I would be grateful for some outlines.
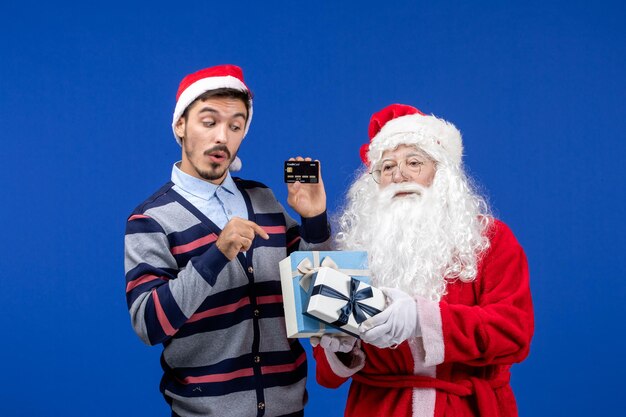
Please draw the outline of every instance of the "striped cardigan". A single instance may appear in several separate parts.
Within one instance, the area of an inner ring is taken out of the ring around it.
[[[278,262],[295,250],[329,250],[330,234],[326,213],[303,221],[301,227],[287,214],[270,189],[260,183],[234,178],[246,202],[249,219],[262,227],[270,236],[269,241],[257,238],[247,252],[230,261],[214,245],[221,230],[194,206],[172,189],[173,183],[169,182],[138,207],[127,220],[125,242],[126,299],[134,329],[144,342],[151,345],[163,344],[161,363],[164,373],[160,388],[174,415],[185,416],[302,416],[306,397],[305,386],[307,369],[305,353],[298,340],[286,338]]]

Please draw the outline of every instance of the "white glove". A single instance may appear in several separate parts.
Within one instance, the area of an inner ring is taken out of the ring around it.
[[[418,314],[416,301],[410,296],[403,291],[395,288],[380,288],[387,298],[389,305],[380,313],[373,316],[360,324],[359,329],[362,341],[380,348],[395,347],[408,339],[422,335],[417,318]]]
[[[323,334],[321,337],[317,336],[313,336],[310,338],[310,342],[313,347],[319,345],[323,348],[331,352],[341,352],[346,353],[352,351],[358,339],[350,335]]]

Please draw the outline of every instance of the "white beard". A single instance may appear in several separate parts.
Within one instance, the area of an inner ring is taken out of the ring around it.
[[[475,279],[478,255],[488,247],[489,241],[481,235],[488,223],[478,210],[486,207],[483,200],[477,197],[467,189],[466,193],[455,192],[457,187],[451,186],[448,180],[453,179],[442,171],[437,173],[435,180],[429,189],[414,183],[391,184],[380,192],[367,173],[356,181],[351,188],[347,208],[340,220],[341,231],[337,237],[338,246],[345,250],[366,250],[369,255],[369,264],[373,286],[399,288],[412,295],[418,295],[437,302],[445,294],[448,281],[454,279],[469,281]],[[412,195],[393,197],[399,191],[413,191]]]

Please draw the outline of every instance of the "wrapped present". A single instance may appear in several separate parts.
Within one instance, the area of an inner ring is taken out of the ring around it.
[[[381,312],[385,307],[385,296],[380,290],[343,272],[331,268],[321,267],[312,277],[312,282],[309,292],[309,296],[305,314],[316,318],[327,324],[344,332],[359,337],[358,326],[368,318]]]
[[[322,268],[331,268],[353,277],[357,280],[369,283],[370,281],[367,263],[367,253],[363,251],[296,251],[279,263],[287,336],[291,338],[305,338],[326,333],[340,333],[338,329],[328,326],[317,319],[305,314],[311,288],[311,281],[314,274]]]

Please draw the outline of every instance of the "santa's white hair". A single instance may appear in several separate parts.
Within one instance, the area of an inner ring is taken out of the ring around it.
[[[368,250],[373,285],[381,287],[393,287],[400,288],[409,293],[437,301],[446,293],[447,282],[458,279],[464,282],[471,282],[476,278],[478,265],[481,255],[490,247],[486,232],[492,221],[487,202],[479,194],[458,163],[451,163],[445,154],[437,154],[437,149],[427,152],[417,146],[418,151],[436,162],[436,173],[432,184],[427,189],[413,182],[391,184],[381,189],[369,173],[367,167],[360,172],[348,191],[346,204],[338,220],[339,231],[335,243],[339,250]],[[393,198],[398,188],[416,192],[408,197]]]

